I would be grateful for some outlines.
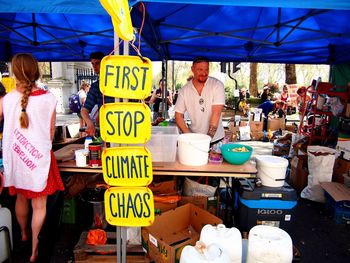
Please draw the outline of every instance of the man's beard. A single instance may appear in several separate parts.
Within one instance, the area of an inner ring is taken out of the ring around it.
[[[196,80],[200,83],[205,83],[207,81],[208,77],[208,76],[204,77],[200,77]]]

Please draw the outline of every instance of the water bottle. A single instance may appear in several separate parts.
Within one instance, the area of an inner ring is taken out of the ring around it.
[[[88,149],[89,144],[93,142],[93,140],[91,136],[87,136],[84,143],[84,148],[88,150],[89,148]]]

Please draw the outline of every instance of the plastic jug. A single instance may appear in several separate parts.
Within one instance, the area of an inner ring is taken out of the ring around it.
[[[240,231],[234,227],[230,228],[226,228],[225,225],[221,224],[214,226],[208,224],[203,227],[201,231],[200,237],[200,241],[208,246],[212,244],[217,244],[227,252],[229,256],[230,260],[229,262],[234,263],[241,263],[242,259],[242,237]]]
[[[226,252],[226,251],[221,248],[218,244],[212,244],[208,246],[207,246],[203,243],[201,241],[197,241],[196,246],[186,246],[182,251],[180,259],[180,263],[229,263],[230,261],[229,257]]]
[[[247,263],[291,263],[293,259],[293,248],[292,241],[288,233],[283,230],[279,228],[265,225],[259,225],[253,227],[250,231],[248,240]]]
[[[9,231],[10,237],[10,241],[6,232],[7,231],[1,231],[0,234],[0,262],[3,262],[10,257],[9,251],[13,250],[12,249],[12,228],[11,213],[9,209],[0,206],[0,228],[2,227],[6,227]]]

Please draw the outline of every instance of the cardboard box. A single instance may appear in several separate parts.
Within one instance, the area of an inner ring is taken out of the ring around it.
[[[347,103],[345,113],[345,117],[346,117],[350,118],[350,103]]]
[[[149,187],[153,194],[166,194],[175,193],[177,189],[176,188],[176,177],[173,178],[175,179],[161,182],[155,182],[153,181],[149,186]]]
[[[333,217],[336,224],[343,224],[350,225],[350,210],[349,206],[350,196],[350,188],[342,184],[334,182],[325,182],[320,184],[325,191],[326,201],[326,209],[330,211]]]
[[[274,131],[275,131],[280,129],[285,130],[285,118],[270,118],[269,116],[268,121],[267,129],[269,130]]]
[[[183,247],[187,245],[195,245],[196,241],[198,241],[201,230],[207,224],[217,225],[222,223],[222,220],[206,211],[192,204],[187,204],[166,212],[156,217],[154,222],[151,226],[142,228],[142,245],[149,255],[151,259],[158,263],[179,263],[180,258]]]
[[[341,157],[347,160],[350,160],[350,139],[342,139],[338,138],[338,140],[336,148],[338,156],[343,156]]]
[[[299,194],[307,185],[308,176],[307,159],[307,155],[297,155],[292,158],[291,163],[291,171],[289,179],[289,183]]]
[[[350,169],[350,161],[344,159],[338,158],[335,160],[333,172],[333,176],[332,180],[333,182],[344,183],[344,179],[343,174],[348,173],[348,172]]]
[[[264,132],[262,131],[253,131],[255,132],[251,132],[251,140],[255,141],[259,141],[263,138],[264,134]]]
[[[164,203],[155,201],[154,204],[154,208],[155,210],[159,210],[162,214],[163,213],[170,210],[174,209],[178,206],[178,202],[174,203]]]
[[[255,122],[257,121],[250,121],[249,123],[251,132],[258,132],[263,131],[263,121]]]
[[[180,201],[178,202],[178,206],[181,206],[190,203],[195,205],[205,210],[214,215],[217,215],[218,207],[218,197],[216,196],[211,197],[201,196],[182,196]]]

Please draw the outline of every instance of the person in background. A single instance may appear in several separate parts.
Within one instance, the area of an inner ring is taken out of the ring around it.
[[[278,118],[282,118],[286,115],[284,111],[284,102],[280,101],[275,101],[273,102],[269,100],[266,101],[258,106],[258,108],[262,109],[262,111],[264,115],[264,130],[267,130],[268,115],[271,113],[275,114]]]
[[[16,195],[15,211],[17,220],[20,226],[22,242],[27,242],[32,236],[32,246],[31,255],[28,261],[35,262],[38,258],[38,236],[41,230],[46,217],[46,210],[47,196],[52,194],[59,190],[64,190],[64,186],[61,179],[55,158],[52,149],[52,141],[54,136],[56,115],[56,107],[57,101],[54,95],[47,91],[38,88],[35,82],[39,79],[40,75],[37,60],[30,54],[25,54],[21,53],[14,56],[11,63],[12,67],[12,71],[16,80],[16,88],[0,100],[0,116],[4,118],[3,145],[7,150],[3,152],[4,170],[4,186],[9,188],[10,195]],[[28,222],[30,209],[30,204],[32,209],[31,230],[30,234]]]
[[[99,88],[99,79],[92,84],[80,113],[82,117],[86,124],[86,128],[85,132],[90,136],[94,136],[96,130],[95,123],[98,124],[98,116],[95,121],[91,118],[89,114],[94,108],[97,104],[97,111],[103,103],[103,98]],[[93,52],[90,56],[90,60],[95,74],[100,75],[100,63],[104,56],[103,52]],[[112,103],[116,100],[112,97],[105,96],[104,99],[105,103]]]
[[[288,110],[288,103],[290,102],[290,98],[289,94],[288,87],[287,85],[284,85],[281,93],[278,99],[279,100],[284,102],[285,103],[284,106],[284,111],[287,112],[288,112],[289,108]]]
[[[300,87],[297,91],[297,96],[298,94],[297,101],[298,109],[300,122],[302,122],[305,115],[306,115],[307,105],[310,100],[311,102],[311,97],[307,94],[306,89],[307,91],[306,87],[302,86],[304,87]]]
[[[250,106],[247,102],[247,99],[243,99],[239,101],[238,107],[239,111],[242,111],[244,116],[248,117],[246,116],[248,116],[248,111],[249,113]]]
[[[287,85],[284,85],[281,93],[279,99],[280,100],[286,103],[290,100],[288,89]]]
[[[153,104],[153,121],[155,121],[158,117],[162,117],[162,112],[163,108],[162,103],[162,96],[163,88],[165,89],[165,93],[166,101],[165,111],[167,111],[169,107],[173,106],[172,105],[172,98],[170,93],[167,88],[166,81],[167,80],[161,79],[159,82],[159,88],[154,91],[150,100],[149,101],[150,104]]]
[[[182,133],[189,133],[191,132],[207,134],[211,137],[211,146],[221,141],[224,137],[224,131],[221,114],[225,104],[225,91],[223,83],[217,79],[209,76],[209,60],[203,57],[199,57],[194,60],[191,68],[193,75],[193,79],[185,84],[180,90],[177,101],[175,105],[175,121]],[[191,121],[190,127],[187,126],[184,117],[186,111]]]
[[[79,92],[78,91],[80,105],[83,107],[84,104],[87,96],[87,94],[90,88],[90,85],[88,83],[84,82],[82,82]],[[76,114],[78,115],[80,123],[80,128],[84,127],[85,125],[84,119],[82,118],[81,113]],[[83,132],[80,132],[80,137],[83,137]]]
[[[266,85],[265,87],[264,85],[263,91],[260,97],[261,101],[261,104],[268,100],[269,100],[269,94],[270,90],[268,85]]]
[[[0,99],[4,97],[6,94],[6,90],[3,84],[0,82]],[[2,134],[3,130],[3,128],[4,120],[2,119],[0,123],[0,134]]]

